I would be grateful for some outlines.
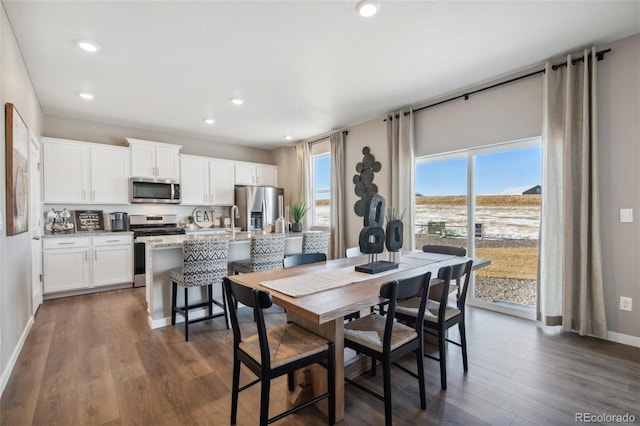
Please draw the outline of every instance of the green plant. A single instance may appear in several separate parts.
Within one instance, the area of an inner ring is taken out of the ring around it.
[[[309,208],[305,202],[296,202],[291,205],[290,212],[293,219],[296,223],[300,222],[304,216],[309,210]]]
[[[192,224],[195,223],[194,217],[193,216],[189,216],[187,217],[188,223]]]
[[[397,220],[402,221],[405,213],[406,209],[403,210],[401,214],[400,213],[399,208],[398,208],[391,207],[387,208],[387,213],[386,217],[387,223],[393,221]]]

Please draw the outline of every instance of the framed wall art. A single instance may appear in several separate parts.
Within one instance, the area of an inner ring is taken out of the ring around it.
[[[17,235],[28,230],[29,183],[28,166],[29,140],[27,127],[13,104],[7,103],[5,107],[6,175],[6,220],[7,236]]]

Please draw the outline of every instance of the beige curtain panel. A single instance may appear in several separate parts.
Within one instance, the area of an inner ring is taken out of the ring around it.
[[[306,203],[309,207],[310,203],[311,188],[310,165],[309,145],[308,142],[302,142],[296,145],[297,163],[297,174],[298,186],[297,201]],[[302,223],[305,230],[310,229],[311,221],[310,214],[306,214],[303,218]]]
[[[345,205],[344,182],[346,182],[345,175],[345,156],[344,152],[345,136],[343,131],[335,132],[330,135],[331,153],[331,194],[330,209],[331,239],[329,255],[331,259],[335,259],[344,257],[345,251],[345,220],[346,216]]]
[[[547,64],[545,76],[545,120],[544,143],[545,151],[543,172],[545,176],[541,241],[540,307],[539,318],[548,323],[558,319],[560,299],[562,328],[566,331],[576,330],[580,335],[593,335],[606,339],[607,335],[603,293],[598,186],[597,129],[597,61],[595,48],[576,55],[567,55],[567,65],[553,70],[551,64]]]

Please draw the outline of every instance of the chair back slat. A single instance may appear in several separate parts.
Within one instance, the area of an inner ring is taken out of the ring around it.
[[[462,257],[466,256],[466,249],[463,247],[458,247],[439,245],[422,245],[422,251],[425,252],[453,255]]]
[[[324,253],[303,253],[290,256],[284,258],[283,265],[285,268],[294,266],[307,264],[319,262],[326,262],[327,258]]]

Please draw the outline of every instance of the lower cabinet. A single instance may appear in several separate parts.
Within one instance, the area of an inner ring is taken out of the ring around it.
[[[48,238],[43,240],[43,254],[44,294],[89,289],[97,287],[132,282],[133,278],[133,243],[131,235],[117,235],[115,236],[76,237],[66,237]]]

